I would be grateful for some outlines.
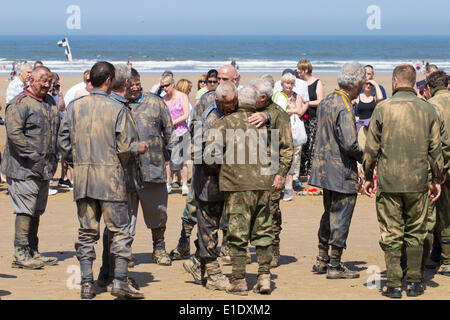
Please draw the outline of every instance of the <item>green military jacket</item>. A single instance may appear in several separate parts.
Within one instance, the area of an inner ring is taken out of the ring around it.
[[[437,87],[432,93],[432,98],[427,101],[433,104],[436,108],[437,113],[441,122],[440,125],[441,140],[444,162],[444,167],[443,172],[447,174],[450,169],[450,92],[447,88],[443,87]]]
[[[145,182],[160,183],[166,183],[167,179],[165,165],[165,161],[170,159],[171,148],[172,148],[171,140],[173,129],[173,124],[169,109],[163,100],[157,95],[150,93],[144,93],[136,101],[132,101],[128,104],[132,111],[132,114],[138,128],[140,140],[145,141],[148,145],[148,151],[144,154],[139,156],[140,160],[140,166],[143,179]]]
[[[294,148],[293,145],[292,132],[291,130],[290,119],[287,113],[280,108],[277,104],[270,102],[266,102],[268,103],[256,108],[257,112],[265,112],[269,113],[270,119],[269,130],[279,130],[279,168],[277,174],[283,177],[286,177],[289,171],[292,164]]]
[[[57,144],[57,134],[60,124],[58,109],[54,100],[50,95],[46,95],[43,99],[34,95],[26,87],[23,92],[17,96],[6,106],[5,115],[5,120],[7,139],[2,164],[2,171],[4,175],[13,179],[26,180],[32,178],[36,178],[44,180],[51,180],[57,168],[56,148]]]
[[[137,157],[138,143],[138,134],[130,111],[120,103],[110,98],[104,91],[93,90],[89,96],[85,96],[73,101],[68,105],[58,136],[58,145],[63,156],[69,163],[73,163],[74,171],[74,200],[89,198],[106,201],[127,201],[127,188],[124,168]]]
[[[433,182],[440,182],[443,166],[442,152],[440,138],[440,126],[438,117],[433,106],[429,103],[417,97],[415,90],[411,88],[398,88],[393,92],[393,97],[378,104],[373,113],[367,136],[363,164],[366,181],[371,181],[373,177],[373,170],[378,161],[377,182],[379,191],[389,193],[424,192],[428,189],[428,165],[430,164]]]
[[[271,190],[273,179],[273,173],[268,173],[269,161],[262,163],[262,159],[259,153],[264,152],[267,156],[267,145],[261,146],[259,144],[261,135],[267,134],[267,128],[258,128],[248,122],[248,117],[257,110],[254,106],[240,106],[237,111],[221,118],[216,121],[212,127],[218,134],[212,141],[208,141],[206,145],[205,151],[213,154],[215,158],[221,161],[219,177],[219,187],[220,191],[240,191]]]
[[[357,162],[362,162],[363,153],[357,141],[356,127],[354,111],[347,95],[340,90],[336,90],[321,101],[317,108],[317,130],[309,184],[315,186],[341,193],[348,194],[354,194],[358,192],[358,179]]]

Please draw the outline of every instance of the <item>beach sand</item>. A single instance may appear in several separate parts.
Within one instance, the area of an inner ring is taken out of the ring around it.
[[[351,269],[360,271],[361,275],[360,279],[342,280],[327,280],[325,275],[315,275],[310,271],[317,254],[317,231],[323,209],[322,196],[295,196],[292,202],[281,202],[281,210],[283,214],[283,229],[281,235],[281,266],[272,270],[272,283],[273,293],[269,296],[261,296],[250,291],[248,297],[240,297],[216,291],[210,291],[195,284],[191,276],[185,272],[182,266],[183,261],[174,261],[171,267],[159,266],[151,262],[152,243],[150,231],[146,229],[140,208],[135,240],[133,244],[133,251],[136,258],[136,267],[130,270],[130,275],[136,279],[147,299],[156,300],[196,299],[201,300],[239,300],[346,299],[389,299],[381,296],[377,289],[369,289],[373,279],[380,276],[382,286],[386,282],[384,255],[378,244],[379,230],[375,208],[375,200],[359,195],[353,217],[346,249],[343,255],[343,260]],[[49,256],[58,257],[60,265],[32,271],[11,268],[13,254],[14,222],[15,216],[9,198],[6,194],[6,184],[0,184],[0,233],[2,237],[0,244],[0,297],[5,300],[14,299],[79,299],[79,291],[75,286],[77,272],[79,265],[74,253],[74,243],[77,237],[78,220],[72,192],[61,190],[57,195],[49,197],[47,211],[41,219],[39,232],[40,242],[40,251]],[[181,189],[175,189],[173,194],[169,195],[167,228],[165,240],[168,252],[176,246],[181,228],[181,215],[185,205],[186,198],[181,196]],[[427,271],[428,288],[424,295],[417,298],[407,298],[404,291],[404,300],[430,300],[450,298],[450,278]],[[249,290],[256,284],[257,266],[255,250],[252,246],[252,263],[246,267]],[[337,87],[335,75],[322,75],[318,75],[325,83],[327,93]],[[81,76],[70,76],[62,75],[62,87],[66,92],[68,87],[80,81]],[[94,263],[94,275],[97,276],[100,267],[102,245],[100,240],[96,246],[97,259]],[[384,86],[390,96],[390,75],[376,75],[376,80]],[[143,86],[147,89],[159,80],[157,75],[143,75]],[[0,97],[3,107],[7,80],[4,76],[0,81]],[[176,75],[177,80],[184,77],[196,83],[197,75]],[[243,86],[256,75],[242,75]],[[108,293],[98,295],[95,299],[115,299]],[[231,265],[224,265],[223,270],[226,275],[231,275]],[[196,227],[191,240],[191,253],[195,250],[193,241],[196,237]],[[4,125],[0,129],[0,137],[4,143],[5,135]],[[56,173],[55,182],[59,177],[59,172]],[[190,97],[194,97],[195,89]]]

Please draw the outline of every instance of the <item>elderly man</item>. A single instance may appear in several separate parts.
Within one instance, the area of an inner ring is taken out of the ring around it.
[[[74,166],[74,199],[77,204],[78,217],[80,224],[78,240],[75,245],[77,258],[80,262],[81,276],[81,299],[91,299],[95,297],[92,267],[95,256],[94,245],[100,236],[100,219],[102,215],[108,229],[112,234],[112,243],[110,249],[115,258],[114,279],[111,294],[118,297],[135,298],[144,298],[143,294],[131,287],[128,281],[128,263],[131,258],[131,249],[132,237],[129,232],[130,224],[127,188],[127,182],[130,181],[129,173],[126,169],[137,156],[146,152],[148,147],[145,142],[139,142],[135,124],[128,109],[108,96],[115,77],[115,67],[107,62],[102,61],[95,64],[90,71],[90,78],[94,89],[89,96],[85,96],[71,102],[66,111],[58,137],[58,145],[65,159]]]
[[[319,274],[327,273],[327,279],[346,279],[359,277],[359,273],[347,269],[341,262],[342,251],[346,248],[346,242],[359,188],[358,179],[357,162],[362,162],[363,152],[359,146],[357,140],[355,120],[351,101],[357,97],[365,80],[365,71],[363,66],[358,63],[348,63],[343,66],[338,76],[339,90],[335,90],[320,102],[317,109],[318,125],[315,148],[309,184],[323,189],[323,196],[324,212],[321,219],[318,233],[319,243],[319,254],[312,271]],[[328,254],[331,245],[331,255]]]
[[[382,294],[392,298],[401,298],[403,272],[400,264],[402,245],[406,245],[407,270],[406,275],[408,284],[407,296],[416,296],[423,294],[424,288],[421,282],[421,268],[424,240],[427,234],[427,198],[429,193],[433,202],[439,197],[443,166],[439,119],[432,105],[418,97],[413,87],[416,79],[416,72],[413,66],[405,64],[395,67],[393,74],[393,97],[379,104],[374,111],[368,133],[365,149],[363,168],[365,176],[364,193],[372,197],[373,175],[374,166],[378,163],[377,179],[378,189],[376,196],[376,206],[381,235],[380,245],[385,255],[387,274],[387,286],[383,288]],[[432,176],[432,184],[428,185],[428,169],[430,165]]]
[[[238,92],[239,106],[237,111],[216,121],[212,127],[222,139],[216,139],[207,143],[206,148],[213,151],[212,157],[221,163],[219,177],[219,190],[224,192],[224,206],[229,224],[227,237],[232,265],[232,285],[226,292],[239,295],[248,295],[248,287],[245,279],[246,251],[249,242],[256,247],[257,260],[259,265],[258,272],[258,280],[253,290],[258,293],[267,294],[271,293],[270,278],[270,264],[272,257],[270,247],[273,241],[272,218],[269,207],[270,191],[273,181],[273,175],[263,163],[261,158],[256,155],[256,150],[260,149],[267,150],[267,145],[260,145],[262,133],[267,133],[266,129],[258,129],[248,122],[248,117],[256,111],[257,94],[256,90],[250,87],[244,87]],[[236,155],[233,150],[242,150]],[[230,136],[234,131],[234,135]]]
[[[196,129],[194,132],[194,144],[201,143],[202,149],[202,153],[198,155],[194,149],[194,165],[193,188],[198,206],[197,214],[198,230],[198,254],[200,262],[200,266],[192,259],[184,263],[183,266],[194,278],[198,282],[203,282],[203,275],[199,267],[207,272],[206,288],[212,290],[227,290],[230,285],[229,281],[222,273],[219,262],[217,261],[218,255],[217,249],[219,224],[222,215],[224,202],[223,193],[219,191],[219,171],[215,168],[210,168],[203,157],[204,145],[210,138],[214,136],[209,129],[218,119],[235,111],[237,104],[237,91],[234,85],[231,81],[223,81],[217,88],[215,92],[216,95],[215,104],[206,110],[199,121],[201,122],[201,130]]]
[[[271,263],[271,267],[278,267],[280,258],[280,238],[282,219],[279,205],[281,197],[281,190],[284,188],[285,180],[292,163],[294,149],[293,145],[290,121],[288,114],[275,104],[271,99],[273,92],[271,83],[263,79],[258,79],[250,82],[250,84],[257,92],[257,96],[256,111],[264,117],[264,114],[269,122],[268,126],[270,130],[277,130],[279,137],[279,150],[277,150],[279,157],[279,165],[278,170],[274,177],[274,188],[271,193],[270,206],[270,210],[273,218],[274,238],[272,245],[272,253],[273,257]],[[257,115],[249,117],[249,121],[252,122],[257,119]]]
[[[40,217],[45,211],[47,203],[49,187],[49,182],[53,177],[57,167],[56,148],[56,138],[60,123],[58,112],[55,102],[51,96],[47,94],[52,82],[52,75],[49,69],[45,67],[38,67],[31,73],[29,86],[25,87],[23,93],[15,97],[7,106],[5,111],[7,140],[2,166],[2,172],[7,178],[8,189],[16,217],[15,224],[15,236],[14,240],[15,254],[12,266],[17,268],[34,269],[41,268],[45,265],[57,265],[57,259],[44,257],[38,252],[38,230]]]
[[[12,80],[8,86],[6,94],[6,103],[8,104],[15,97],[19,94],[22,93],[23,90],[26,85],[30,80],[31,73],[33,69],[32,69],[31,65],[27,64],[22,64],[19,68],[19,75]]]
[[[187,196],[185,208],[182,215],[182,226],[181,235],[179,239],[177,247],[170,252],[173,259],[179,259],[190,254],[190,237],[192,230],[196,224],[196,217],[197,205],[192,187]],[[209,108],[214,105],[216,96],[215,95],[215,90],[210,90],[202,96],[199,103],[194,108],[191,120],[191,126],[190,130],[192,136],[196,121],[200,120],[204,112]],[[219,84],[230,79],[236,86],[237,80],[237,75],[235,67],[231,65],[224,65],[219,70],[217,77]],[[226,223],[224,220],[221,225],[221,229],[224,233],[221,251],[221,255],[225,256],[229,255],[226,249]]]
[[[435,106],[437,112],[440,117],[441,127],[447,132],[441,132],[442,149],[444,153],[444,176],[446,179],[441,186],[441,195],[436,204],[437,213],[436,222],[436,230],[441,248],[441,252],[442,264],[437,272],[444,275],[450,276],[450,184],[449,169],[450,165],[448,161],[449,146],[450,142],[450,93],[447,88],[448,84],[448,75],[443,71],[438,71],[431,74],[427,79],[426,88],[427,96],[432,97],[427,101]]]
[[[428,77],[433,73],[437,71],[439,71],[439,69],[436,65],[432,64],[430,64],[426,66],[425,75],[425,79],[420,81],[415,84],[416,90],[416,91],[419,95],[424,96],[426,87],[426,82]]]

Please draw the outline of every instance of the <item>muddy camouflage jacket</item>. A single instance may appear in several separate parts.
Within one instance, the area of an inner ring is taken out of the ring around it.
[[[256,108],[257,112],[268,112],[270,116],[269,130],[279,129],[279,169],[277,174],[283,177],[286,177],[292,164],[294,147],[293,146],[292,132],[291,130],[290,119],[287,113],[280,108],[277,104],[268,101],[268,103]]]
[[[248,118],[252,113],[256,112],[256,108],[252,106],[240,106],[236,112],[223,117],[215,122],[212,128],[216,129],[222,139],[222,143],[216,139],[207,142],[206,149],[210,150],[212,156],[221,158],[222,163],[220,167],[219,182],[219,187],[220,191],[240,191],[271,190],[274,173],[269,173],[268,166],[263,164],[259,152],[260,148],[259,143],[259,137],[263,132],[268,133],[267,128],[262,128],[258,129],[253,125],[248,122]],[[248,137],[252,135],[256,138],[255,143],[250,143]],[[262,149],[267,156],[267,145]],[[253,159],[249,157],[252,155]]]
[[[149,146],[148,151],[144,154],[139,156],[142,177],[145,182],[164,183],[167,181],[165,166],[165,161],[170,159],[172,145],[171,140],[173,129],[173,124],[168,107],[160,97],[151,93],[144,93],[141,97],[136,100],[129,103],[133,116],[138,128],[140,140],[146,142]]]
[[[138,136],[130,111],[120,103],[108,97],[105,92],[93,90],[91,95],[82,97],[71,102],[68,107],[62,122],[58,137],[58,144],[62,154],[68,163],[73,163],[74,171],[74,201],[87,197],[105,201],[127,201],[127,189],[124,168],[137,157],[138,143]]]
[[[362,162],[363,152],[358,144],[356,131],[355,116],[350,100],[346,94],[338,90],[336,90],[327,96],[317,107],[317,131],[316,135],[314,156],[313,156],[310,180],[311,185],[346,194],[354,194],[358,192],[358,179],[357,162]]]
[[[441,122],[440,125],[441,140],[444,162],[444,167],[443,172],[449,174],[450,166],[450,92],[447,88],[443,87],[437,87],[432,93],[432,98],[427,101],[432,103],[436,108],[437,113]],[[450,177],[446,178],[450,180]]]
[[[203,94],[198,104],[194,107],[193,114],[191,120],[191,126],[190,130],[191,132],[191,136],[193,136],[193,128],[195,121],[197,121],[201,120],[203,113],[209,108],[215,104],[215,97],[216,99],[215,91],[208,91],[207,93]]]
[[[23,92],[16,97],[6,106],[5,115],[7,139],[2,164],[2,172],[8,177],[21,180],[26,180],[30,178],[37,178],[45,180],[51,180],[57,168],[56,148],[57,144],[57,135],[60,123],[56,103],[50,95],[46,95],[43,99],[32,94],[26,87]]]
[[[440,182],[442,173],[443,163],[440,135],[440,123],[434,108],[431,104],[417,97],[415,90],[411,88],[398,88],[393,92],[393,97],[382,102],[376,107],[373,113],[367,136],[363,165],[366,181],[371,181],[376,162],[378,162],[377,177],[378,188],[380,192],[392,193],[421,192],[428,190],[428,165],[430,165],[434,182]]]

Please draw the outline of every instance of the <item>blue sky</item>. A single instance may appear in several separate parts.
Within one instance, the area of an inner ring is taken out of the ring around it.
[[[125,1],[83,0],[50,0],[32,1],[2,0],[0,8],[0,35],[33,34],[65,34],[69,35],[138,34],[159,35],[174,34],[178,35],[187,34],[231,35],[240,34],[276,34],[295,35],[334,34],[338,35],[369,34],[385,35],[389,34],[412,35],[421,34],[442,35],[450,35],[450,0],[349,0],[335,1],[313,0],[174,0],[129,0]],[[81,10],[81,30],[68,30],[65,22],[69,17],[66,11],[69,5],[78,5]],[[369,5],[377,5],[381,11],[381,30],[369,30],[365,24],[369,16],[366,12]],[[25,3],[27,9],[23,9]]]

